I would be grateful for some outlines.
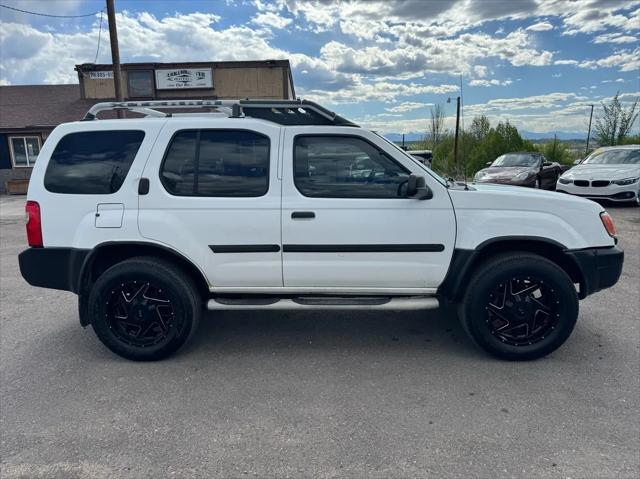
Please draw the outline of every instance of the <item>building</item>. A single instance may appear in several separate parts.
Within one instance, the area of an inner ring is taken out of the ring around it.
[[[60,123],[80,120],[94,103],[116,99],[112,65],[84,64],[75,66],[79,83],[70,85],[34,85],[0,86],[0,192],[24,193],[33,167],[42,145],[51,131]],[[267,99],[295,99],[295,93],[289,60],[269,60],[261,61],[174,63],[133,63],[120,65],[124,100],[181,99],[227,99],[244,98]]]

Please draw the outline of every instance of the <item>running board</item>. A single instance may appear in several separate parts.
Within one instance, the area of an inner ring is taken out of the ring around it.
[[[221,297],[210,299],[207,303],[207,310],[316,310],[320,309],[327,310],[352,310],[356,309],[405,311],[410,310],[437,309],[439,305],[438,297],[432,296],[386,297],[305,297],[279,298],[275,297],[269,298],[262,297],[254,299],[250,298],[237,298]]]

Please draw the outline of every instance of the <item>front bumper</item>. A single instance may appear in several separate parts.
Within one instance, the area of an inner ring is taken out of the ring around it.
[[[570,250],[566,252],[574,261],[581,272],[583,280],[580,286],[580,297],[583,298],[599,291],[603,289],[608,288],[616,284],[621,274],[624,260],[624,251],[618,246],[612,246],[601,248],[591,248],[579,250]]]
[[[563,184],[558,182],[556,186],[556,192],[567,193],[585,198],[598,200],[598,199],[611,201],[626,202],[635,201],[639,193],[639,189],[638,182],[628,185],[621,186],[613,184],[603,187],[595,187],[591,186],[581,187],[572,183],[568,184]]]
[[[516,180],[512,178],[488,178],[474,179],[474,183],[483,184],[501,184],[514,186],[535,187],[536,185],[536,177],[534,176],[528,178],[524,180]]]

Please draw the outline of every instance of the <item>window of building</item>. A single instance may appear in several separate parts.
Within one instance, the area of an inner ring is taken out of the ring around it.
[[[335,136],[298,136],[295,141],[294,152],[294,175],[295,185],[302,194],[309,197],[348,198],[393,198],[406,197],[406,185],[409,175],[407,170],[375,146],[359,137]]]
[[[71,194],[109,194],[117,192],[123,183],[144,138],[144,132],[135,130],[117,130],[113,131],[96,131],[72,133],[65,136],[58,142],[47,166],[44,181],[45,187],[49,192]]]
[[[152,98],[154,95],[154,85],[153,72],[150,70],[130,70],[127,74],[128,97],[133,98]]]
[[[13,136],[9,138],[12,161],[14,167],[32,167],[36,161],[40,151],[40,137],[36,136]]]
[[[269,153],[270,143],[267,137],[254,132],[230,130],[191,130],[178,132],[173,138],[167,150],[160,174],[162,183],[170,194],[184,196],[233,197],[258,197],[267,193],[269,178]]]

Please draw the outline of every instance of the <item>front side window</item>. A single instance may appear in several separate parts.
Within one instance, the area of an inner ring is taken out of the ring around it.
[[[170,194],[181,196],[231,197],[258,197],[267,193],[269,178],[269,153],[270,143],[267,137],[254,132],[235,130],[188,130],[176,133],[169,146],[160,172],[162,183]]]
[[[19,137],[15,136],[10,138],[11,153],[14,167],[30,167],[34,166],[40,151],[40,138],[36,136],[29,136]]]
[[[406,198],[406,184],[410,173],[379,149],[361,138],[345,136],[300,136],[295,139],[294,152],[294,175],[295,185],[302,194],[309,197],[348,198]]]
[[[63,137],[56,146],[48,163],[44,179],[45,188],[52,193],[76,194],[109,194],[117,192],[122,185],[144,138],[145,132],[136,130],[115,130],[113,131],[98,131],[71,133]]]

